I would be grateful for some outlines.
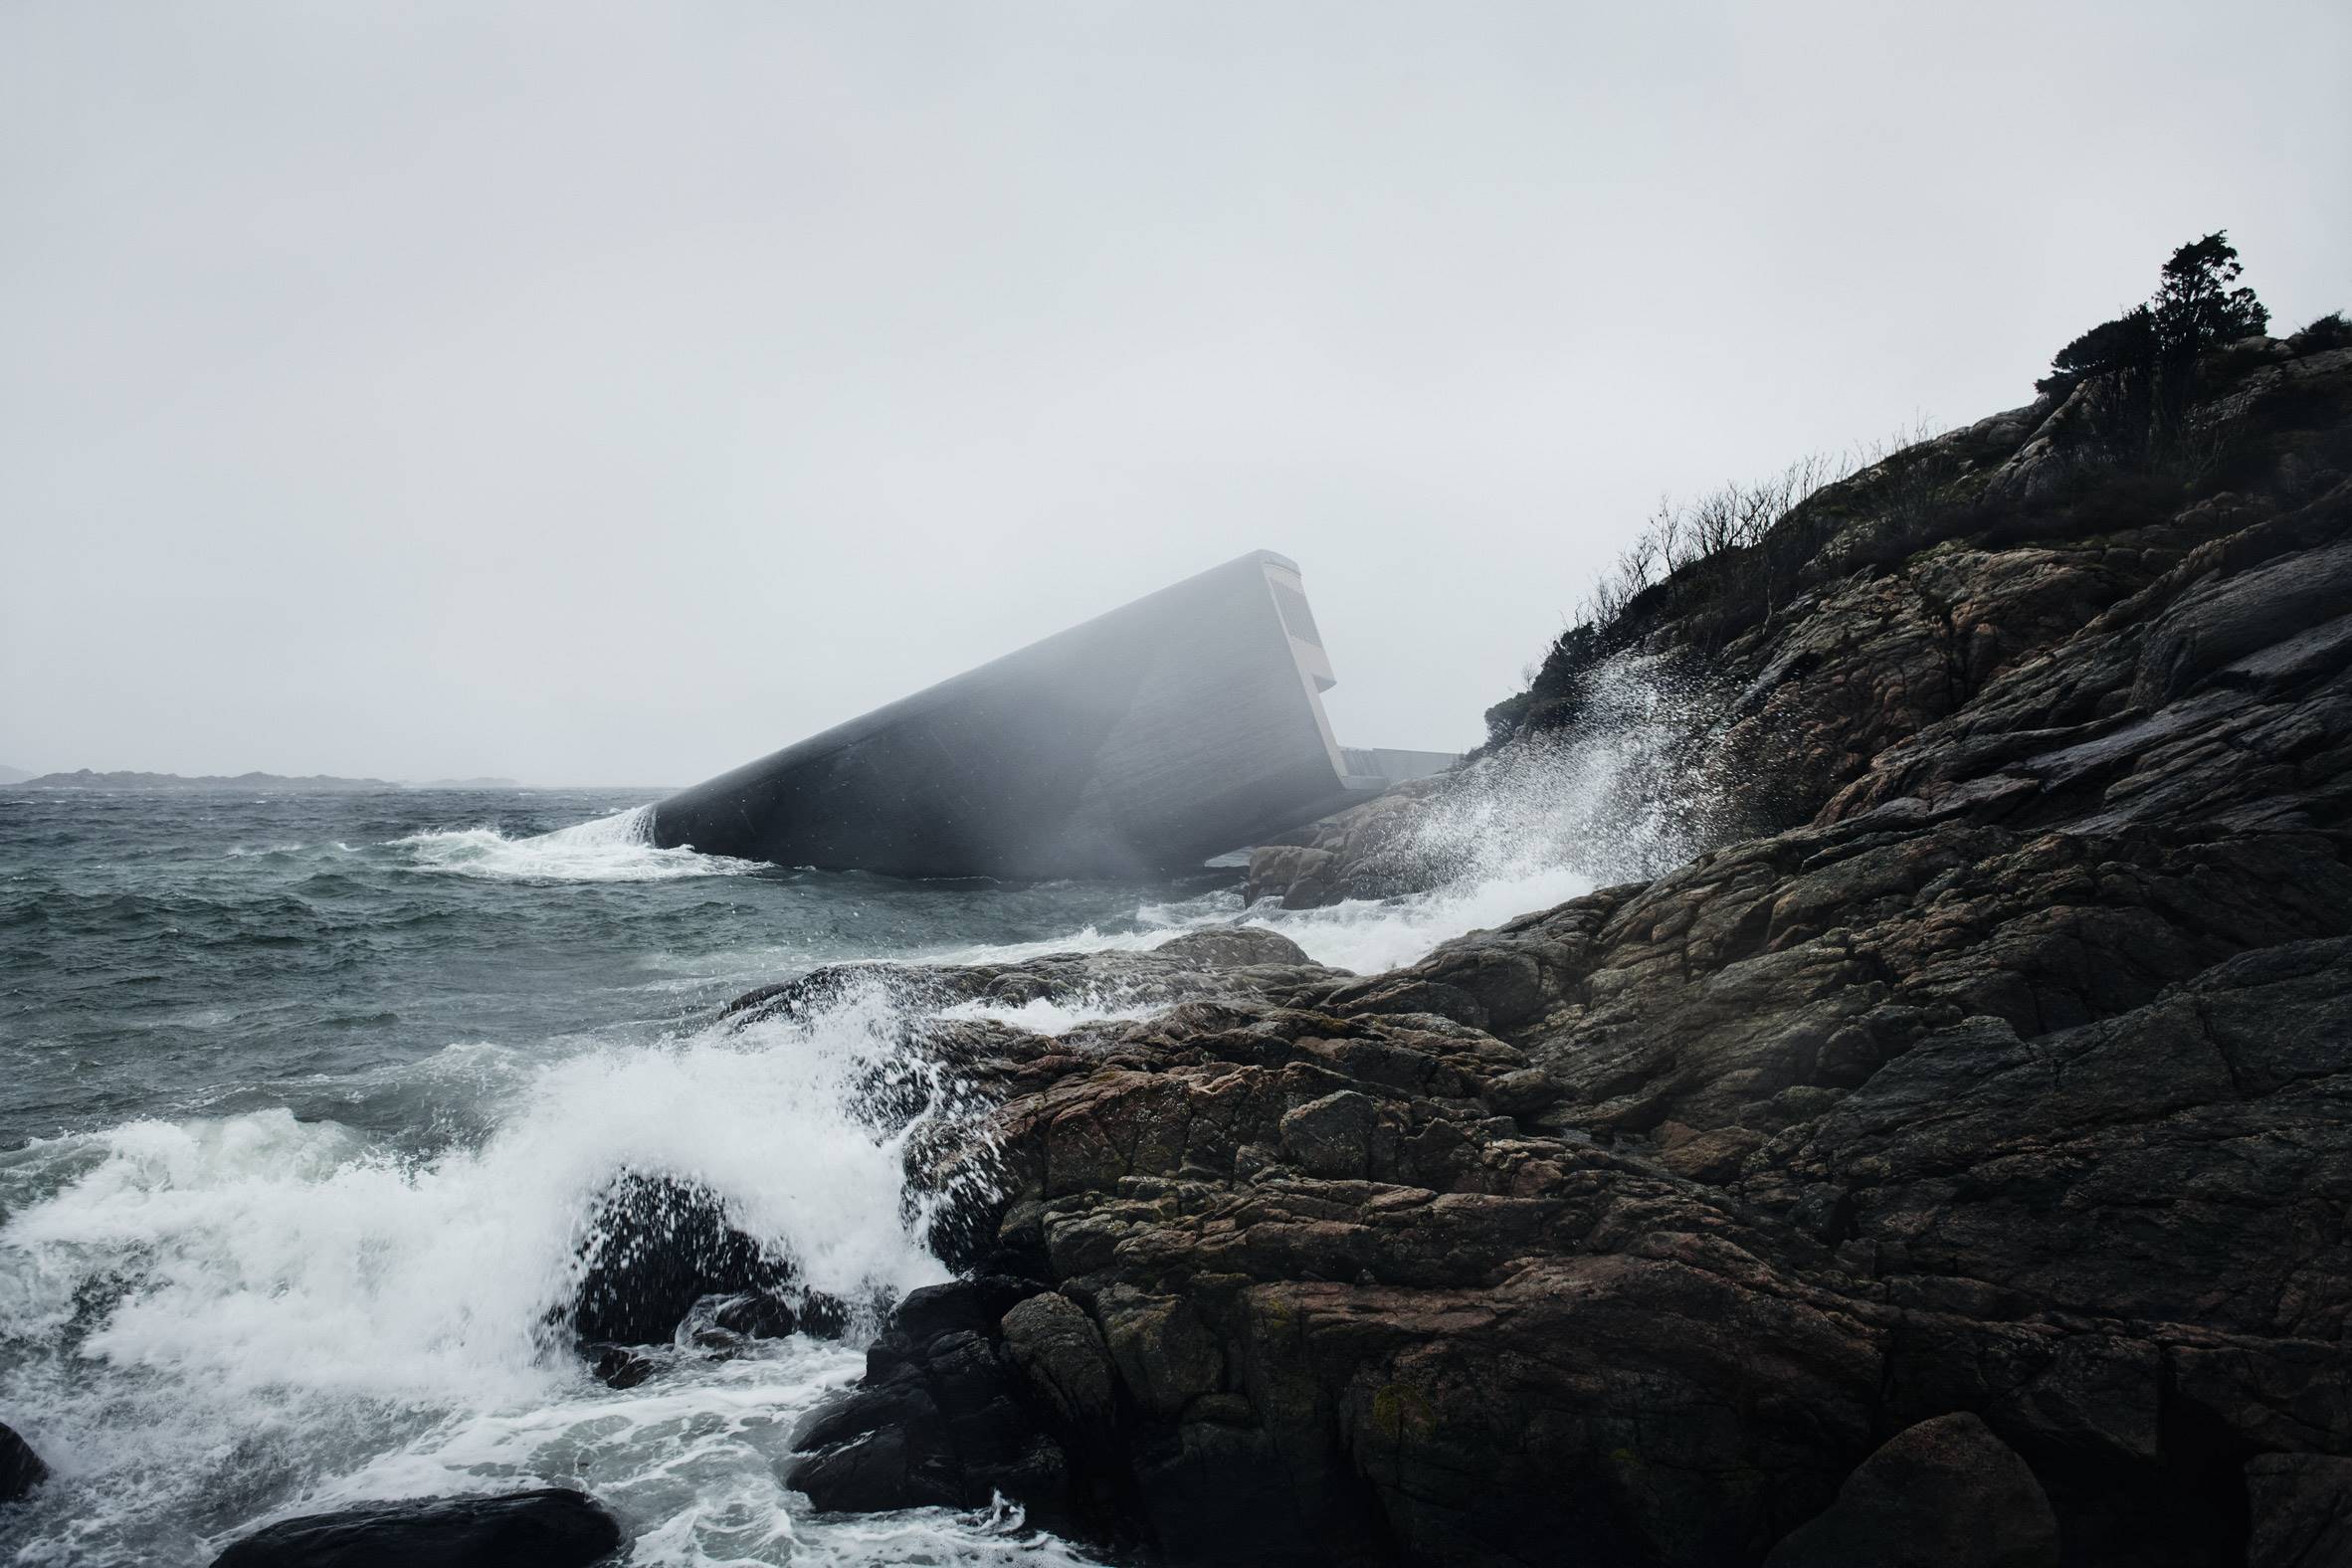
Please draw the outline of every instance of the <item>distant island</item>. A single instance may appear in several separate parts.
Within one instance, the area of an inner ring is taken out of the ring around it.
[[[84,769],[10,781],[8,787],[30,790],[65,789],[131,792],[238,792],[262,790],[284,793],[352,793],[422,789],[520,789],[517,780],[491,777],[438,780],[420,784],[371,778],[349,778],[325,775],[290,776],[254,771],[232,776],[192,776],[140,771],[97,771]]]

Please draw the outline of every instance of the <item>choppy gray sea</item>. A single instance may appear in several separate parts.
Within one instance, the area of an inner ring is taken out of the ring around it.
[[[1148,946],[1182,929],[1245,917],[1228,876],[1157,884],[915,882],[733,863],[643,843],[636,794],[538,792],[245,796],[0,792],[0,1418],[24,1432],[57,1472],[31,1502],[0,1511],[0,1551],[26,1564],[195,1563],[256,1522],[352,1500],[548,1483],[584,1485],[623,1515],[638,1564],[1082,1562],[1001,1514],[812,1519],[778,1479],[793,1423],[861,1367],[861,1346],[788,1338],[619,1393],[594,1382],[543,1325],[568,1285],[585,1209],[621,1169],[674,1171],[713,1187],[739,1222],[791,1249],[814,1284],[848,1297],[909,1288],[945,1275],[917,1241],[894,1138],[860,1115],[853,1087],[896,1036],[876,1003],[739,1033],[709,1027],[715,1006],[746,989],[834,961]],[[1444,936],[1572,894],[1585,881],[1558,867],[1470,878],[1441,895],[1287,915],[1255,911],[1327,962],[1364,972],[1411,960]],[[1050,1032],[1071,1014],[1036,1004],[1009,1021]]]

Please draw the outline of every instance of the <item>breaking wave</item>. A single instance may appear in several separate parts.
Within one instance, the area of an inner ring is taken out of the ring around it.
[[[644,882],[744,874],[767,869],[759,863],[705,855],[686,848],[658,848],[653,841],[653,807],[640,807],[539,835],[512,838],[489,828],[428,830],[394,841],[410,852],[418,869],[492,880],[526,882]]]
[[[1520,914],[1551,906],[1588,891],[1599,884],[1573,867],[1533,868],[1519,875],[1470,881],[1384,900],[1352,899],[1313,910],[1253,910],[1246,923],[1274,929],[1293,940],[1316,962],[1366,975],[1415,963],[1443,942],[1476,929],[1493,928]]]
[[[1453,776],[1415,812],[1410,827],[1368,859],[1381,879],[1419,890],[1386,899],[1352,899],[1319,909],[1252,911],[1250,922],[1280,930],[1319,961],[1367,974],[1414,962],[1446,939],[1566,901],[1598,887],[1659,877],[1724,837],[1727,793],[1704,743],[1717,709],[1712,691],[1669,675],[1658,659],[1634,655],[1611,660],[1586,677],[1578,722],[1553,734],[1522,738]]]
[[[406,1156],[336,1122],[300,1122],[285,1107],[211,1119],[141,1122],[40,1143],[0,1159],[0,1193],[14,1215],[0,1235],[0,1312],[14,1363],[0,1388],[9,1415],[70,1484],[48,1488],[20,1510],[38,1534],[19,1560],[78,1564],[199,1559],[264,1506],[283,1514],[376,1498],[549,1483],[585,1485],[640,1530],[634,1563],[894,1559],[874,1552],[893,1538],[939,1562],[1014,1548],[981,1524],[943,1514],[848,1526],[843,1540],[791,1513],[777,1476],[797,1417],[860,1370],[856,1350],[793,1336],[727,1361],[682,1353],[658,1380],[623,1397],[594,1382],[544,1325],[577,1280],[581,1229],[619,1171],[666,1173],[703,1185],[725,1202],[731,1222],[789,1253],[807,1285],[847,1299],[882,1299],[946,1276],[922,1242],[932,1200],[907,1190],[904,1148],[923,1123],[894,1127],[876,1111],[877,1083],[905,1073],[893,1003],[875,989],[814,1020],[707,1029],[652,1046],[588,1048],[517,1081],[501,1122],[477,1144]]]

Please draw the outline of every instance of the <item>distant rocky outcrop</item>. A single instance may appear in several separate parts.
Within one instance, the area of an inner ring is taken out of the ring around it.
[[[51,773],[28,779],[13,787],[29,790],[81,790],[134,793],[248,792],[257,790],[278,793],[349,793],[398,790],[404,785],[374,778],[347,778],[323,775],[287,776],[255,771],[233,776],[182,776],[177,774],[134,771],[98,772],[83,769],[68,773]]]
[[[1079,956],[904,976],[941,997],[1079,997],[1141,977],[1161,1007],[1042,1036],[954,1018],[911,1033],[979,1101],[969,1128],[909,1154],[917,1180],[956,1195],[935,1241],[974,1280],[909,1306],[878,1345],[864,1388],[812,1421],[794,1482],[831,1507],[1033,1498],[1050,1518],[1186,1563],[1485,1564],[1698,1565],[1866,1561],[2151,1568],[2332,1562],[2352,1512],[2352,352],[2239,345],[2195,417],[2216,433],[2202,478],[2155,481],[2068,460],[2040,405],[1942,440],[1951,503],[1873,517],[1870,483],[1834,494],[1806,591],[1741,627],[1714,600],[1655,614],[1625,648],[1656,661],[1707,647],[1718,695],[1678,742],[1732,785],[1715,846],[1670,869],[1449,942],[1409,969],[1358,978],[1276,955],[1237,968]],[[1258,890],[1298,903],[1378,890],[1381,856],[1459,781],[1341,818],[1253,867]],[[1518,737],[1574,732],[1570,681],[1518,710]],[[751,1005],[807,1005],[813,981]]]
[[[83,790],[125,793],[263,792],[276,793],[359,793],[404,790],[500,790],[520,788],[516,780],[498,777],[447,779],[416,783],[324,775],[291,776],[255,771],[232,776],[212,775],[188,776],[158,772],[78,770],[33,776],[0,767],[0,785],[32,790]]]

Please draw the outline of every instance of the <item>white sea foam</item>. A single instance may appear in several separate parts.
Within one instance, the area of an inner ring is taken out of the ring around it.
[[[1450,882],[1430,892],[1382,900],[1349,900],[1316,909],[1253,911],[1246,923],[1273,929],[1296,942],[1314,961],[1361,974],[1373,974],[1414,963],[1445,941],[1474,930],[1496,926],[1515,916],[1563,902],[1595,887],[1592,878],[1572,866],[1534,866],[1516,875]]]
[[[1686,743],[1711,717],[1711,694],[1666,675],[1652,657],[1628,656],[1603,665],[1586,679],[1583,716],[1569,729],[1516,742],[1465,774],[1458,787],[1438,797],[1405,843],[1405,852],[1439,869],[1448,884],[1513,879],[1536,868],[1573,867],[1599,884],[1654,877],[1697,852],[1719,832],[1725,792],[1704,756]]]
[[[1552,906],[1602,885],[1656,877],[1705,847],[1719,831],[1720,782],[1691,762],[1682,740],[1707,721],[1708,695],[1663,677],[1655,661],[1636,656],[1612,661],[1588,677],[1583,718],[1567,732],[1517,742],[1453,778],[1418,815],[1412,829],[1379,855],[1383,868],[1429,890],[1403,897],[1350,901],[1307,911],[1253,910],[1249,919],[1286,934],[1318,961],[1368,974],[1413,962],[1445,939]]]
[[[1141,905],[1132,927],[1103,930],[1092,925],[1060,937],[1017,943],[960,946],[922,954],[924,960],[947,963],[1015,962],[1052,953],[1144,952],[1188,931],[1245,925],[1272,929],[1295,941],[1311,960],[1364,975],[1414,963],[1445,940],[1577,896],[1597,883],[1573,867],[1534,865],[1514,875],[1467,878],[1426,892],[1378,900],[1349,900],[1316,909],[1284,910],[1265,903],[1245,911],[1237,894],[1225,890],[1186,901]],[[1108,1004],[1065,1010],[1058,1004],[1033,1003],[1018,1009],[995,1004],[964,1004],[954,1016],[991,1017],[1046,1033],[1075,1023],[1142,1015]]]
[[[409,851],[418,869],[499,881],[530,882],[642,882],[742,874],[766,869],[758,863],[700,854],[686,848],[659,848],[654,845],[652,807],[643,806],[540,835],[512,839],[491,828],[429,830],[394,841]]]
[[[665,1172],[704,1184],[726,1202],[732,1222],[791,1253],[809,1285],[853,1300],[898,1292],[945,1276],[919,1240],[925,1211],[903,1182],[903,1130],[879,1129],[862,1106],[875,1073],[897,1070],[895,1016],[879,990],[807,1024],[776,1021],[635,1048],[595,1048],[537,1071],[515,1092],[505,1121],[478,1147],[405,1162],[335,1123],[299,1123],[285,1109],[181,1122],[139,1122],[19,1152],[0,1173],[14,1215],[0,1238],[0,1313],[18,1355],[0,1383],[6,1411],[72,1484],[73,1508],[44,1519],[23,1560],[105,1564],[196,1557],[197,1540],[244,1526],[264,1498],[284,1513],[367,1498],[558,1481],[589,1485],[641,1532],[637,1563],[780,1562],[809,1545],[776,1478],[797,1416],[857,1372],[854,1350],[792,1338],[736,1363],[691,1358],[624,1398],[594,1384],[544,1326],[576,1275],[579,1226],[617,1171]],[[986,1537],[944,1515],[922,1526],[944,1561]]]

